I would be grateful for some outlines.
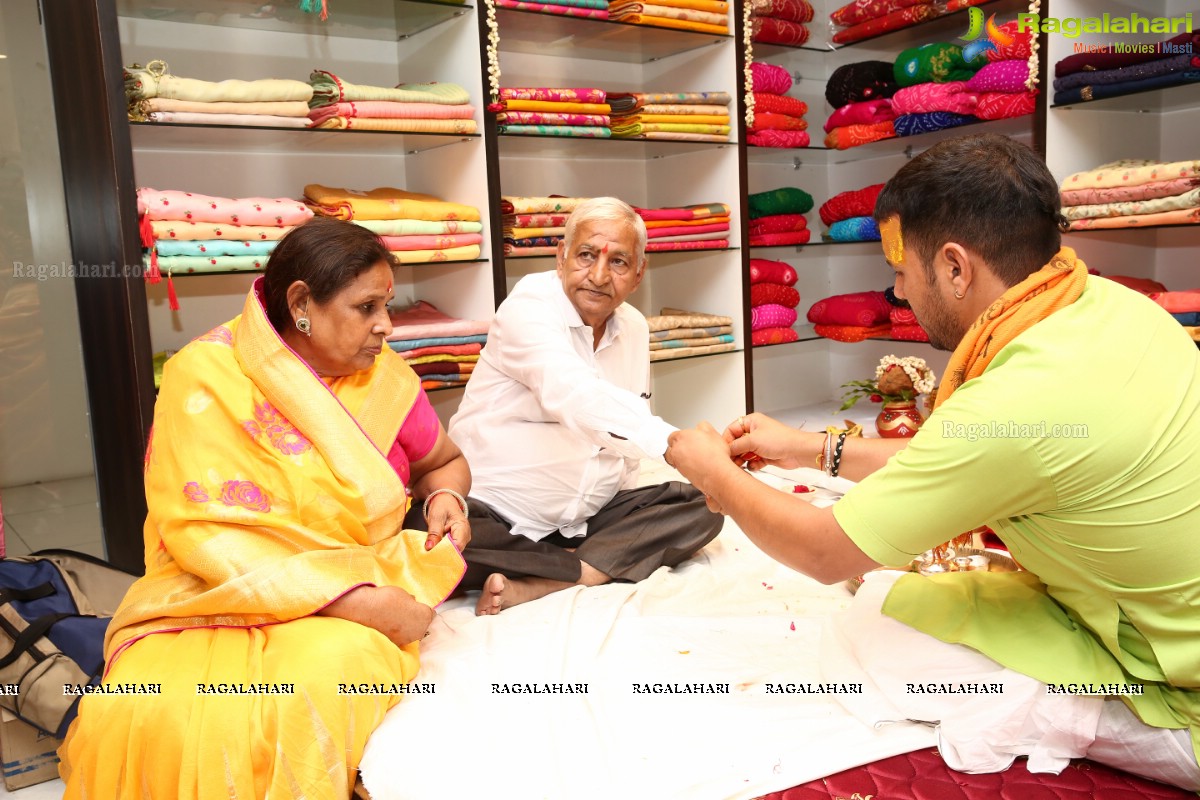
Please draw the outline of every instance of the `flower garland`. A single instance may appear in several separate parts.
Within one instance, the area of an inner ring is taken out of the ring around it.
[[[755,116],[755,100],[753,90],[752,65],[753,61],[753,49],[752,38],[753,34],[752,15],[752,4],[749,0],[745,0],[742,4],[743,19],[744,59],[745,115],[746,125],[748,129],[753,127]]]
[[[496,16],[495,0],[485,0],[486,10],[486,22],[488,27],[487,48],[489,93],[492,107],[498,105],[500,101],[500,78],[501,74],[498,51],[500,40],[499,28]],[[488,110],[499,110],[492,108]]]
[[[1031,51],[1028,63],[1028,68],[1029,76],[1025,85],[1028,91],[1034,92],[1039,82],[1039,60],[1040,38],[1036,32],[1031,35]],[[1040,8],[1041,4],[1040,0],[1031,0],[1029,7],[1029,13],[1035,15],[1040,15]]]
[[[878,381],[891,366],[900,366],[910,379],[917,394],[926,394],[933,390],[935,378],[933,371],[928,367],[924,359],[911,356],[900,358],[890,354],[881,358],[880,362],[876,369],[876,380]]]

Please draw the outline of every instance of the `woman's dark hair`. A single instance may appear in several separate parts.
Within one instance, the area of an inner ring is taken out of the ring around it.
[[[989,133],[958,137],[940,142],[908,162],[887,183],[877,200],[874,216],[879,223],[899,214],[904,245],[917,255],[931,281],[934,255],[945,243],[953,241],[978,253],[1007,286],[1015,285],[1049,262],[1062,245],[1059,224],[1061,203],[1058,187],[1041,157],[1030,148],[1006,136]]]
[[[287,298],[288,287],[296,281],[303,281],[310,289],[312,300],[319,304],[326,303],[359,275],[380,262],[393,266],[395,261],[378,236],[362,226],[328,217],[317,216],[292,230],[282,238],[270,257],[264,271],[263,295],[268,318],[276,331],[281,333],[292,324]]]

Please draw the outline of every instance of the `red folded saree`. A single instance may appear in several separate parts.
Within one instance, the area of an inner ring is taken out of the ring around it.
[[[872,216],[877,199],[885,184],[880,183],[856,190],[842,192],[834,196],[821,205],[818,212],[822,222],[828,226],[838,221],[861,216]]]
[[[798,277],[794,268],[785,262],[758,258],[751,258],[749,264],[751,284],[768,283],[773,283],[791,286],[795,284]]]

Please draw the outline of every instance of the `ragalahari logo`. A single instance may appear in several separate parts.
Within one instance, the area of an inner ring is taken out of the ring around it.
[[[969,28],[967,33],[959,38],[970,43],[962,48],[963,59],[969,63],[988,51],[998,51],[1000,47],[1012,45],[1015,39],[997,26],[994,13],[986,21],[986,39],[978,38],[983,34],[985,27],[983,10],[973,6],[969,10]]]

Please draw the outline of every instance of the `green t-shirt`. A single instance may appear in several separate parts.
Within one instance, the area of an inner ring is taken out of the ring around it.
[[[1200,720],[1200,354],[1181,326],[1152,301],[1103,278],[1091,277],[1078,301],[1029,328],[998,353],[982,375],[964,384],[934,412],[905,449],[845,495],[832,511],[845,532],[871,559],[894,566],[981,524],[989,524],[1009,546],[1015,559],[1046,586],[1030,593],[1030,582],[988,573],[951,574],[938,581],[906,576],[888,598],[885,612],[944,640],[964,642],[1005,664],[1048,683],[1131,681],[1168,683],[1147,693],[1154,698],[1126,698],[1146,722],[1161,727],[1192,727],[1195,742]],[[1045,642],[1063,630],[1073,633],[1057,646]]]

